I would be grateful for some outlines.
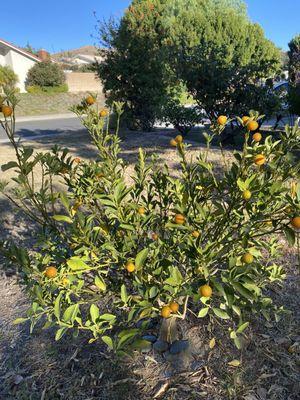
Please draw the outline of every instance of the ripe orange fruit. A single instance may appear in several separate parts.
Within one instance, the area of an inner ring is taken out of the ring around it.
[[[244,264],[250,264],[252,263],[254,259],[253,255],[249,253],[245,253],[242,257],[242,259],[241,259]]]
[[[256,121],[251,121],[246,125],[248,130],[249,131],[253,131],[257,130],[259,125],[258,124]]]
[[[158,240],[159,237],[157,233],[152,233],[152,239],[154,240]]]
[[[171,139],[170,141],[170,145],[174,147],[177,147],[177,143],[175,139]]]
[[[211,297],[212,293],[212,288],[207,284],[204,285],[199,288],[199,292],[202,297]]]
[[[91,95],[89,95],[86,99],[86,103],[89,105],[93,105],[96,101],[94,97]]]
[[[99,114],[101,118],[103,118],[107,116],[108,114],[108,110],[106,109],[102,109]]]
[[[246,125],[250,118],[249,116],[243,116],[242,119],[244,125]]]
[[[144,215],[145,213],[145,208],[143,207],[139,207],[137,211],[139,215]]]
[[[2,112],[5,118],[7,118],[11,116],[13,112],[13,111],[12,107],[6,105],[2,105],[1,110],[2,108]]]
[[[199,232],[195,230],[196,231],[193,231],[191,235],[195,238],[197,238],[201,235],[200,234]]]
[[[257,132],[254,134],[253,133],[252,139],[256,142],[260,142],[262,138],[262,137],[261,133]]]
[[[249,190],[245,190],[244,192],[243,190],[243,199],[246,201],[250,200],[250,199],[252,195],[250,191]]]
[[[173,303],[172,301],[169,305],[169,307],[173,313],[177,313],[179,309],[179,305],[178,303],[173,301]]]
[[[295,216],[297,217],[292,218],[291,223],[292,226],[296,229],[300,229],[300,216]]]
[[[222,115],[218,117],[217,122],[219,125],[225,125],[227,122],[227,117],[223,115]]]
[[[131,273],[135,271],[135,266],[133,262],[129,261],[126,263],[126,268],[129,273]]]
[[[57,275],[57,268],[56,268],[52,266],[48,267],[47,267],[44,272],[46,277],[50,279],[53,278],[55,278]]]
[[[182,143],[183,142],[183,138],[182,135],[177,135],[175,138],[175,142],[178,144]]]
[[[172,311],[170,307],[168,306],[163,306],[161,310],[161,316],[164,318],[169,318],[171,314]]]
[[[263,165],[264,163],[265,165],[266,160],[265,156],[263,154],[259,154],[255,156],[254,159],[254,163],[259,166]]]
[[[181,214],[176,214],[174,220],[175,223],[179,225],[180,225],[184,224],[185,220],[185,217]]]

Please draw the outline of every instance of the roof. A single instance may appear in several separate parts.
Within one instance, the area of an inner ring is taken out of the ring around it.
[[[28,52],[0,38],[0,44],[4,44],[3,45],[12,49],[21,54],[22,54],[27,57],[35,61],[40,62],[42,61],[36,56],[31,53]]]

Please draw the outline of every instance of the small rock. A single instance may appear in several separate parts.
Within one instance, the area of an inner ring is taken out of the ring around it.
[[[23,376],[19,375],[15,375],[13,379],[13,381],[14,385],[18,385],[24,380]]]
[[[164,352],[168,350],[169,346],[168,342],[160,340],[157,340],[153,345],[154,350],[155,350],[162,353],[163,352]]]
[[[150,342],[151,343],[153,343],[157,341],[157,337],[153,335],[145,335],[141,338],[143,339]]]
[[[186,340],[178,340],[174,342],[173,342],[170,347],[170,354],[177,354],[179,353],[187,350],[189,346],[189,342]]]

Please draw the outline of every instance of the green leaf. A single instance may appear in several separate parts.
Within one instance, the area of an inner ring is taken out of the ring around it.
[[[236,347],[240,350],[242,347],[242,343],[239,337],[235,337],[237,338],[234,338],[234,343]]]
[[[153,298],[156,297],[159,292],[159,290],[156,286],[152,286],[149,291],[149,298]]]
[[[218,308],[213,308],[213,311],[216,316],[222,319],[230,319],[230,316],[225,311]]]
[[[205,307],[207,308],[203,308],[199,311],[198,316],[198,318],[203,318],[208,314],[209,308],[210,307]]]
[[[63,335],[67,330],[69,328],[63,327],[61,328],[56,331],[55,340],[58,341]]]
[[[70,206],[70,203],[68,198],[65,192],[61,192],[60,195],[61,201],[64,206],[67,209],[65,210],[69,210]]]
[[[101,319],[108,321],[113,321],[117,318],[115,317],[117,316],[110,314],[106,313],[108,314],[104,314],[99,317]]]
[[[98,306],[94,304],[93,303],[90,307],[90,312],[91,318],[94,323],[96,323],[96,321],[98,318],[100,313],[99,310]]]
[[[244,323],[238,327],[237,331],[235,332],[240,333],[241,333],[249,326],[249,322],[246,322]]]
[[[140,270],[142,267],[148,255],[148,249],[146,248],[142,250],[137,254],[135,261],[135,265],[137,270]]]
[[[14,320],[13,323],[15,325],[21,324],[27,321],[28,321],[29,318],[18,318]]]
[[[58,321],[60,320],[60,301],[62,296],[62,292],[60,292],[56,299],[54,303],[54,314]]]
[[[1,170],[4,172],[12,168],[17,167],[18,167],[18,166],[17,162],[13,161],[11,161],[6,164],[4,164],[1,166]]]
[[[79,311],[79,306],[78,304],[74,304],[70,306],[64,311],[63,318],[62,318],[65,322],[74,324],[73,323]]]
[[[121,287],[121,300],[126,304],[128,299],[127,290],[126,291],[126,286],[123,284]]]
[[[79,257],[72,257],[67,261],[67,265],[74,271],[83,270],[87,270],[91,268]]]
[[[284,230],[285,235],[288,243],[290,246],[294,246],[296,238],[295,235],[295,231],[289,227],[285,227]]]
[[[113,343],[112,339],[108,336],[102,336],[101,338],[104,343],[108,346],[110,350],[113,350]]]
[[[95,284],[100,290],[105,291],[106,291],[106,285],[102,278],[98,276],[96,276],[95,279],[94,284],[95,282]]]
[[[247,289],[241,284],[237,282],[232,282],[233,287],[235,288],[237,292],[238,292],[244,297],[251,301],[255,299],[254,295]]]
[[[69,216],[61,215],[55,215],[54,214],[53,219],[59,222],[65,222],[71,224],[73,223],[73,221]]]

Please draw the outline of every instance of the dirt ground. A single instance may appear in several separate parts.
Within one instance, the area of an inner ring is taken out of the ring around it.
[[[183,368],[175,368],[173,364],[152,352],[121,360],[111,357],[100,343],[88,344],[85,337],[75,338],[66,335],[58,344],[54,340],[52,332],[38,329],[30,336],[28,325],[13,325],[12,320],[23,315],[27,305],[26,296],[13,273],[0,273],[0,400],[95,400],[145,400],[149,399],[184,400],[204,399],[209,400],[300,400],[300,322],[299,269],[297,273],[295,253],[283,242],[284,252],[281,260],[287,271],[287,278],[282,287],[273,285],[269,294],[277,304],[285,306],[289,311],[278,324],[274,321],[267,322],[258,315],[252,315],[252,327],[249,331],[242,351],[236,350],[218,325],[212,326],[212,332],[207,332],[204,320],[190,318],[182,326],[184,336],[190,340],[191,348]],[[137,157],[138,148],[142,146],[149,154],[155,153],[176,172],[178,161],[175,151],[168,146],[169,138],[165,133],[156,132],[144,134],[130,132],[123,136],[122,155],[129,165],[129,173]],[[34,231],[23,217],[4,198],[0,196],[0,238],[10,238],[29,245],[34,235]],[[38,150],[49,150],[53,144],[60,144],[69,148],[72,154],[87,159],[96,157],[96,151],[83,131],[72,135],[61,135],[51,138],[36,139],[33,146]],[[13,149],[8,145],[0,144],[0,165],[14,158]],[[219,165],[221,170],[219,150],[212,150],[209,159]],[[202,148],[193,142],[190,153],[194,157]],[[216,340],[216,346],[211,350],[208,343],[213,336]],[[240,366],[231,366],[230,361],[240,359]],[[12,172],[1,174],[1,179],[8,179]]]

